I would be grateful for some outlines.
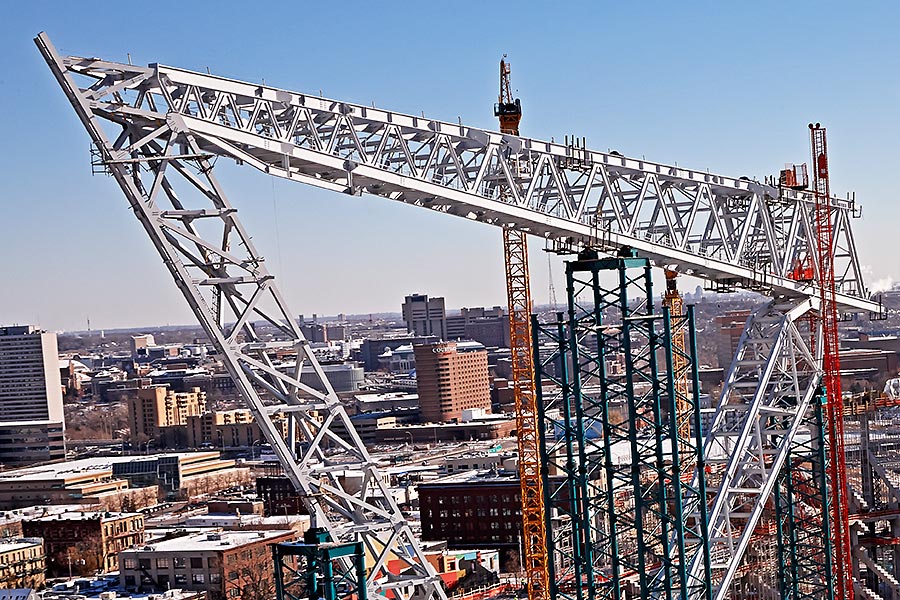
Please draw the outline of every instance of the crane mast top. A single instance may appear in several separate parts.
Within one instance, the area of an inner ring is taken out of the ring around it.
[[[501,133],[509,134],[519,136],[519,125],[522,115],[521,104],[519,98],[513,99],[510,84],[510,65],[506,61],[506,54],[500,62],[500,91],[497,104],[495,106],[495,116],[499,118]]]
[[[844,438],[844,417],[839,354],[839,338],[835,283],[835,269],[833,256],[834,228],[832,209],[828,200],[830,196],[830,180],[828,166],[826,131],[818,122],[809,126],[810,131],[815,208],[816,252],[819,270],[819,316],[822,332],[822,360],[823,382],[827,398],[826,419],[830,448],[830,461],[828,467],[832,498],[830,523],[835,573],[835,597],[841,600],[852,600],[854,596],[850,535],[849,510]]]
[[[518,463],[522,517],[522,567],[525,575],[529,600],[547,600],[550,594],[549,563],[544,492],[541,473],[542,466],[535,374],[530,317],[532,308],[528,259],[527,232],[507,227],[503,231],[503,242],[510,338],[511,376],[516,412]],[[518,136],[521,113],[521,105],[518,99],[512,101],[510,83],[510,68],[504,57],[500,64],[500,85],[499,102],[495,107],[495,116],[499,117],[501,133]],[[517,162],[513,156],[507,166],[513,172],[519,173]],[[511,191],[507,189],[499,192],[508,198]]]

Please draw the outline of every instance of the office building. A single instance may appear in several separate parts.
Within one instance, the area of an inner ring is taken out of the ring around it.
[[[736,353],[745,324],[751,312],[748,308],[744,310],[730,310],[715,318],[720,334],[719,344],[717,350],[717,356],[720,368],[728,370]]]
[[[426,295],[414,294],[406,297],[402,306],[402,315],[407,327],[408,331],[418,336],[433,335],[444,341],[448,339],[444,298],[440,297],[430,298]]]
[[[289,529],[251,531],[224,531],[186,535],[151,543],[121,552],[119,566],[121,587],[133,592],[162,592],[172,588],[207,592],[209,600],[222,600],[241,597],[242,590],[247,587],[270,586],[274,598],[274,565],[270,545],[296,540],[297,532]]]
[[[412,336],[405,334],[398,337],[367,338],[363,341],[358,355],[366,371],[375,371],[385,368],[382,358],[385,354],[403,346],[421,344],[431,343],[441,341],[435,336]]]
[[[56,334],[43,331],[29,325],[0,327],[0,464],[24,464],[65,458],[63,403]]]
[[[462,308],[459,314],[446,317],[447,340],[474,340],[480,342],[486,346],[503,347],[509,347],[509,323],[503,308],[497,306],[490,308],[481,307],[469,308]]]
[[[453,342],[431,344],[415,346],[417,387],[422,422],[445,422],[460,418],[465,409],[481,409],[490,410],[491,403],[487,361],[487,353],[480,344],[458,344]]]

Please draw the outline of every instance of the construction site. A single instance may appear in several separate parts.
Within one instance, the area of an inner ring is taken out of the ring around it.
[[[566,137],[563,143],[528,138],[519,133],[524,103],[512,93],[510,64],[500,60],[497,132],[429,118],[157,64],[147,66],[60,54],[43,32],[34,41],[92,143],[92,167],[116,183],[223,362],[314,521],[304,541],[273,546],[279,598],[445,600],[441,581],[306,341],[278,284],[239,218],[240,200],[232,202],[216,175],[218,159],[340,194],[367,195],[493,226],[505,260],[521,509],[522,590],[500,590],[537,600],[713,600],[836,599],[900,600],[900,402],[879,394],[847,394],[841,388],[839,323],[856,315],[877,319],[885,310],[865,285],[851,225],[862,213],[854,197],[839,198],[831,191],[825,126],[799,123],[795,134],[809,139],[810,159],[760,179],[723,175],[590,149],[583,137]],[[715,291],[752,290],[764,298],[747,318],[719,397],[701,396],[695,315],[678,288],[683,277],[698,279]],[[527,245],[535,240],[566,259],[563,309],[551,316],[533,314]],[[294,373],[273,367],[273,354],[296,352]],[[322,382],[318,389],[300,381],[310,371]],[[362,472],[359,485],[347,485],[346,471]],[[288,417],[287,437],[271,416]],[[497,90],[485,90],[486,106]]]

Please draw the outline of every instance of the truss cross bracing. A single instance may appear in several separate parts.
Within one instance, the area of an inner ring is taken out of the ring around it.
[[[171,127],[191,133],[200,153],[225,156],[273,175],[344,193],[367,193],[536,235],[575,246],[588,245],[613,250],[628,245],[655,263],[726,286],[742,286],[790,295],[816,295],[813,283],[794,279],[795,266],[806,259],[816,262],[813,231],[815,202],[812,194],[784,189],[744,178],[726,176],[511,135],[255,84],[154,64],[146,68],[96,59],[71,57],[60,59],[68,72],[86,75],[94,81],[80,93],[88,108],[99,118],[127,125],[136,135],[122,150],[134,153],[166,136]],[[877,305],[868,301],[850,225],[856,204],[832,197],[834,261],[838,304],[847,309],[875,310]]]
[[[709,597],[709,574],[695,576],[686,569],[690,557],[706,548],[705,516],[689,519],[683,510],[685,499],[696,498],[701,513],[705,510],[702,467],[695,482],[682,472],[682,465],[702,465],[699,400],[691,310],[686,317],[654,312],[649,260],[636,258],[597,259],[596,254],[584,253],[567,265],[568,316],[546,325],[533,318],[537,380],[556,384],[546,394],[540,388],[538,408],[542,422],[541,443],[547,465],[546,475],[564,475],[563,486],[547,476],[544,483],[552,555],[551,597],[568,599],[625,598],[627,588],[642,598],[697,594]],[[692,385],[681,390],[674,379],[683,375],[675,368],[673,334],[686,332],[692,343],[688,351],[681,346],[679,360]],[[688,409],[693,421],[683,428],[679,407]],[[617,282],[605,286],[600,280],[613,275]]]
[[[114,176],[194,312],[212,340],[295,485],[304,494],[316,519],[339,540],[362,539],[371,564],[369,586],[374,593],[442,595],[433,573],[318,365],[312,356],[274,280],[213,173],[214,159],[224,156],[272,175],[343,193],[374,195],[541,237],[571,248],[590,246],[609,252],[628,245],[656,264],[727,287],[741,286],[760,290],[778,299],[752,316],[731,370],[704,452],[717,461],[707,522],[714,552],[712,581],[722,598],[735,571],[815,387],[822,357],[813,355],[794,325],[819,296],[814,282],[796,277],[796,264],[811,264],[817,273],[813,195],[753,181],[511,135],[153,64],[145,67],[90,58],[60,56],[43,33],[35,41],[96,146],[99,167]],[[850,222],[857,213],[855,203],[829,197],[836,306],[841,310],[878,310],[864,287]],[[291,370],[276,369],[268,356],[273,344],[260,340],[258,322],[277,332],[281,346],[296,349],[298,360]],[[269,414],[282,412],[309,447],[299,456],[283,441]],[[350,468],[365,473],[363,489],[350,493],[341,486],[339,473]],[[689,577],[701,577],[704,561],[687,545]],[[685,500],[684,514],[695,521],[702,510],[698,502]],[[302,371],[312,371],[320,382],[318,390],[299,381]],[[343,450],[344,462],[323,456],[326,444]],[[785,416],[783,423],[773,429],[766,417]]]
[[[120,104],[118,116],[99,109],[97,97],[116,102],[129,85],[146,80],[155,70],[132,66],[123,80],[103,62],[61,58],[45,37],[36,40],[50,67],[95,144],[109,173],[114,177],[216,350],[296,489],[301,493],[315,525],[326,528],[337,542],[362,542],[369,566],[367,583],[371,593],[402,598],[445,598],[439,580],[422,553],[417,540],[308,345],[275,282],[214,175],[213,160],[197,138],[175,114],[148,121],[128,117]],[[296,351],[296,363],[289,368],[276,368],[270,357],[276,348]],[[288,415],[288,442],[270,416],[276,413]],[[360,489],[344,489],[345,473],[361,473]],[[259,333],[260,326],[275,331],[279,342],[263,342]],[[314,372],[317,387],[300,382],[303,370]],[[87,74],[94,85],[80,88],[75,77]],[[101,116],[119,129],[110,136]],[[306,449],[296,456],[295,434]],[[348,572],[354,567],[350,559],[342,559]]]
[[[820,381],[820,357],[815,357],[810,347],[811,335],[807,314],[817,302],[809,299],[794,303],[772,302],[759,308],[749,317],[740,341],[736,356],[729,370],[718,405],[704,440],[708,492],[713,499],[708,508],[708,525],[712,582],[715,600],[724,600],[758,524],[797,433],[803,423]],[[706,567],[702,554],[696,554],[689,563],[690,572],[699,576]],[[687,513],[696,515],[701,503],[695,502],[688,506]],[[812,334],[820,337],[820,330]]]

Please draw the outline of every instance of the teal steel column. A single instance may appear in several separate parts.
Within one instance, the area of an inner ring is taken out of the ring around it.
[[[545,511],[544,516],[547,539],[549,590],[551,600],[557,600],[559,593],[556,564],[557,548],[552,526],[552,516],[555,504],[555,495],[551,489],[549,478],[549,467],[550,459],[547,442],[547,422],[543,392],[544,371],[540,353],[540,347],[542,327],[537,316],[532,314],[532,341],[534,357],[536,410],[538,422],[539,449],[542,457],[541,464],[541,472]],[[562,314],[557,312],[557,322],[562,330]],[[559,339],[564,338],[560,334]]]
[[[698,543],[702,544],[703,572],[703,577],[697,586],[701,588],[702,598],[708,600],[712,599],[712,575],[711,558],[709,552],[708,512],[706,478],[706,464],[704,450],[704,439],[702,427],[699,373],[696,362],[698,356],[696,335],[694,306],[690,305],[688,309],[688,326],[690,353],[694,359],[692,367],[692,389],[694,413],[694,433],[696,448],[696,470],[697,492],[702,501],[698,503],[698,519],[700,523],[700,533]]]

